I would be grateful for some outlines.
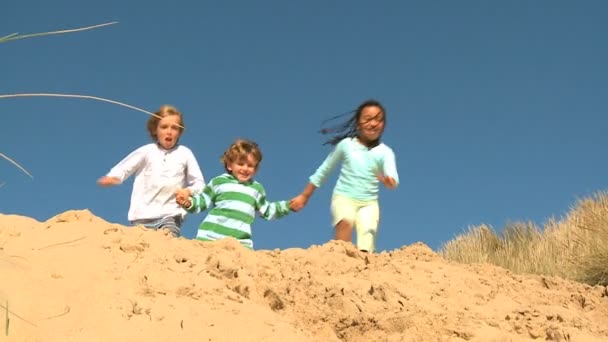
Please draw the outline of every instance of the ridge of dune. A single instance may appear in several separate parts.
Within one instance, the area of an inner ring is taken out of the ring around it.
[[[320,246],[267,251],[249,251],[232,239],[210,243],[171,237],[162,232],[110,223],[85,210],[71,210],[43,222],[17,215],[0,215],[0,340],[15,341],[402,341],[608,341],[608,291],[606,287],[586,285],[551,277],[518,275],[498,267],[483,264],[465,265],[447,262],[422,243],[372,255],[363,254],[347,243],[332,241]],[[9,313],[8,337],[5,335],[7,302]]]

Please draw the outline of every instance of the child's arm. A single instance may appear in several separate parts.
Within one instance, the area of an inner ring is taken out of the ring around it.
[[[100,186],[106,186],[119,185],[136,171],[144,165],[146,158],[147,150],[146,145],[135,150],[118,163],[117,165],[113,167],[107,175],[102,177],[97,181]]]
[[[328,155],[324,161],[310,178],[309,182],[317,188],[321,186],[326,180],[334,169],[344,157],[344,149],[348,139],[344,139],[337,145],[332,152]]]
[[[205,180],[199,165],[193,153],[190,150],[186,163],[186,180],[187,188],[191,194],[198,194],[202,191],[205,186]]]
[[[290,200],[289,205],[290,209],[294,211],[300,211],[307,203],[307,202],[314,192],[316,188],[320,187],[325,181],[335,167],[344,157],[344,147],[347,142],[344,138],[326,158],[316,171],[310,178],[310,180],[301,194]]]
[[[398,186],[399,182],[399,178],[396,166],[395,156],[392,150],[388,149],[383,159],[383,165],[382,174],[378,175],[378,179],[384,184],[386,188],[390,189],[394,189]]]
[[[265,191],[262,186],[259,196],[256,201],[256,208],[260,214],[263,219],[270,220],[278,219],[287,215],[290,211],[287,201],[281,201],[271,202],[267,201]]]
[[[185,189],[180,189],[176,191],[176,202],[185,209],[189,210],[192,206],[192,201],[189,194],[190,192],[189,190],[184,188]]]
[[[294,211],[298,211],[302,209],[306,204],[308,200],[312,195],[316,189],[315,185],[311,183],[308,183],[305,188],[303,192],[299,195],[290,200],[289,205],[290,209]]]
[[[191,195],[191,193],[190,189],[186,188],[177,189],[175,193],[176,201],[178,204],[187,208],[191,205],[190,199]]]

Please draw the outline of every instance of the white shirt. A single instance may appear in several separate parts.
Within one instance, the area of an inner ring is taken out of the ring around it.
[[[190,149],[182,145],[178,145],[170,150],[166,150],[155,143],[151,143],[138,148],[126,157],[110,170],[107,176],[118,178],[121,183],[135,172],[135,176],[128,215],[129,221],[148,219],[158,219],[178,215],[185,216],[186,211],[175,202],[175,191],[185,187],[189,188],[193,195],[201,192],[205,185],[204,177],[194,155]]]

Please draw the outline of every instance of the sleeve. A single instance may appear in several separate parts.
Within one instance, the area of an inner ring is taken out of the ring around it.
[[[204,187],[203,191],[195,195],[190,197],[191,205],[190,207],[186,209],[189,213],[199,213],[208,209],[211,207],[215,200],[216,194],[214,190],[213,179],[208,185]]]
[[[198,194],[202,191],[205,186],[205,180],[199,165],[193,153],[189,149],[189,153],[187,154],[186,167],[186,183],[187,187],[191,192],[193,194]]]
[[[315,187],[319,187],[326,181],[328,177],[339,162],[343,160],[344,156],[344,147],[347,142],[346,139],[344,139],[338,143],[334,149],[326,158],[324,162],[323,162],[312,176],[310,176],[309,180]]]
[[[111,169],[107,175],[109,177],[114,177],[120,180],[120,183],[124,182],[130,176],[145,165],[147,153],[147,145],[139,148],[134,151],[128,155],[116,165]]]
[[[259,213],[262,218],[268,220],[272,220],[281,218],[289,214],[290,210],[287,201],[281,201],[271,202],[267,201],[266,197],[266,193],[263,187],[260,186],[261,190],[258,197],[256,201],[256,209]]]
[[[383,161],[383,174],[390,177],[394,179],[397,185],[399,184],[399,178],[397,169],[396,164],[396,160],[395,155],[392,149],[388,148],[384,156]]]

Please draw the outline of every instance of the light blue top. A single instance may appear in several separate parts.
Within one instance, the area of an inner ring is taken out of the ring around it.
[[[309,179],[314,186],[319,187],[324,183],[336,165],[342,162],[340,174],[334,189],[334,193],[358,200],[364,201],[375,200],[378,198],[379,182],[376,175],[381,174],[392,177],[398,185],[399,182],[394,153],[391,148],[382,143],[370,149],[359,142],[357,137],[343,139],[339,142],[321,165]]]

